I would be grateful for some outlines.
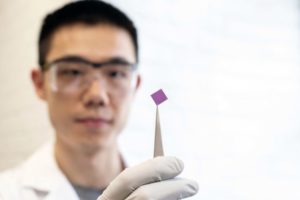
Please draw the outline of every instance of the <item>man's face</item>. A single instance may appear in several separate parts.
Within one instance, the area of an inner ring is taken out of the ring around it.
[[[117,136],[123,128],[127,120],[129,109],[135,93],[139,85],[140,79],[138,75],[134,76],[132,86],[126,89],[115,91],[113,92],[108,85],[101,80],[101,76],[97,79],[93,80],[84,90],[76,90],[76,92],[69,93],[58,91],[51,89],[51,76],[49,70],[45,72],[40,72],[36,70],[32,72],[33,81],[38,95],[48,103],[48,108],[51,121],[56,131],[56,137],[58,142],[74,147],[82,148],[103,148],[108,147],[115,143]],[[91,62],[100,63],[115,59],[121,59],[131,63],[136,62],[134,45],[128,33],[124,30],[115,26],[102,24],[91,26],[80,24],[65,26],[56,31],[53,35],[49,52],[46,58],[46,63],[50,63],[55,60],[71,56],[78,57]],[[94,73],[98,74],[97,69]]]

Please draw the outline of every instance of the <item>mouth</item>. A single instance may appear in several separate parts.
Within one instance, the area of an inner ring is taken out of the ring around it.
[[[80,118],[76,118],[75,121],[77,123],[85,126],[89,128],[102,128],[106,126],[108,126],[112,124],[112,120],[110,119],[108,119],[100,117],[84,117]]]

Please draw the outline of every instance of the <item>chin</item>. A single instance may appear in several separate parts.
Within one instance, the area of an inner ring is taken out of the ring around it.
[[[79,145],[86,149],[92,149],[97,150],[110,148],[114,147],[117,143],[117,134],[111,131],[109,132],[103,132],[99,131],[93,132],[91,134],[90,130],[89,132],[79,133],[80,137],[78,138],[76,143],[77,143],[81,144]]]

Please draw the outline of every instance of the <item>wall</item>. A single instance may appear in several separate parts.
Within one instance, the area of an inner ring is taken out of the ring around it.
[[[63,4],[63,0],[51,0],[46,1],[34,0],[27,1],[23,0],[14,0],[13,2],[8,0],[0,0],[0,22],[1,28],[0,33],[0,78],[1,82],[0,87],[1,94],[0,103],[0,139],[0,170],[13,166],[26,158],[38,147],[43,143],[51,138],[51,129],[47,120],[46,108],[44,104],[36,98],[30,79],[30,69],[37,67],[37,37],[40,24],[42,19],[46,13]]]

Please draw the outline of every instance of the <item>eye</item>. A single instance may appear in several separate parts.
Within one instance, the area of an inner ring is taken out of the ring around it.
[[[114,78],[122,78],[126,77],[126,73],[122,71],[114,70],[112,70],[108,72],[109,77]]]
[[[59,72],[60,75],[65,76],[76,77],[84,75],[84,72],[82,70],[76,69],[61,69]]]
[[[130,68],[124,66],[114,65],[109,65],[103,68],[104,73],[110,78],[113,79],[127,79],[130,75]]]
[[[83,73],[81,71],[74,69],[70,70],[68,70],[64,71],[64,74],[75,76],[81,75]]]

